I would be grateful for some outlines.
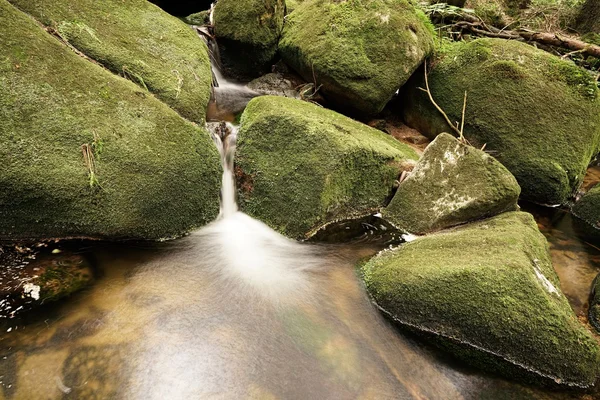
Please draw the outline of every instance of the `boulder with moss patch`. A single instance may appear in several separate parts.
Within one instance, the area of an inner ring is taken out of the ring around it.
[[[207,131],[181,118],[176,112],[134,84],[79,56],[35,23],[32,19],[4,0],[0,0],[0,130],[0,158],[3,166],[0,171],[0,239],[85,237],[158,239],[178,235],[209,222],[218,214],[218,198],[221,169],[218,153]]]
[[[560,284],[552,267],[547,243],[530,214],[519,212],[511,212],[462,227],[418,238],[395,249],[382,252],[364,265],[362,270],[368,290],[379,307],[398,323],[427,337],[463,359],[479,367],[509,376],[544,383],[553,383],[582,388],[592,387],[598,376],[600,364],[600,348],[598,342],[578,320],[560,289]]]
[[[245,79],[257,77],[269,71],[277,50],[277,45],[282,29],[285,10],[285,0],[219,0],[216,4],[214,11],[214,29],[221,54],[223,66],[228,74]]]
[[[452,121],[461,121],[464,95],[468,93],[464,130],[465,136],[476,148],[486,144],[486,150],[506,166],[518,180],[524,198],[542,204],[563,204],[582,183],[588,163],[597,152],[600,138],[600,98],[594,76],[572,63],[523,43],[498,39],[479,39],[471,42],[462,42],[446,47],[431,64],[428,80],[432,96]],[[422,69],[406,84],[404,117],[408,124],[431,138],[450,129],[439,111],[433,106],[426,93],[418,89],[425,87]]]
[[[288,236],[301,239],[310,236],[319,228],[333,221],[370,214],[379,210],[390,195],[394,183],[403,170],[413,165],[418,156],[410,147],[381,132],[334,112],[304,101],[274,96],[262,96],[252,100],[242,115],[236,157],[238,184],[242,192],[240,203],[242,210]]]
[[[105,0],[101,1],[89,0],[8,0],[13,4],[56,32],[64,40],[87,56],[112,71],[134,82],[158,97],[188,119],[199,122],[204,122],[209,99],[212,77],[207,47],[186,24],[144,0]]]
[[[517,202],[520,191],[517,181],[507,169],[495,159],[484,152],[462,143],[451,135],[444,133],[437,137],[426,149],[423,155],[408,178],[401,183],[390,204],[383,211],[383,217],[402,231],[419,234],[441,229],[471,221],[518,209]]]
[[[582,230],[584,234],[587,234],[592,237],[600,237],[600,183],[592,188],[579,199],[572,207],[572,212],[582,223],[583,228]]]
[[[287,18],[282,37],[279,45],[282,58],[306,80],[321,85],[322,93],[333,106],[341,110],[359,112],[365,114],[375,114],[381,111],[394,94],[406,81],[433,48],[432,29],[427,17],[407,0],[372,0],[359,2],[353,1],[311,0],[302,2]]]

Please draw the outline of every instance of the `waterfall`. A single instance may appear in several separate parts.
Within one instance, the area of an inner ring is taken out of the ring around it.
[[[222,122],[209,125],[213,139],[220,153],[223,170],[222,181],[221,195],[220,214],[219,218],[225,218],[230,217],[237,212],[236,191],[234,173],[234,157],[235,153],[238,128],[231,123]]]

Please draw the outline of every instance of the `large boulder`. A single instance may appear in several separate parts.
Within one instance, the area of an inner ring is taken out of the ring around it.
[[[600,101],[594,77],[574,64],[523,43],[498,39],[480,39],[469,42],[460,42],[445,48],[429,65],[429,85],[432,96],[452,122],[461,121],[465,90],[468,94],[465,117],[464,134],[471,144],[477,147],[487,144],[486,149],[509,169],[518,180],[524,198],[542,204],[563,204],[581,183],[590,160],[597,153],[600,136]],[[443,117],[420,88],[426,88],[422,69],[406,84],[404,116],[407,124],[432,138],[442,132],[451,131]]]
[[[81,57],[42,29],[35,21],[4,0],[0,0],[0,159],[0,239],[85,237],[158,239],[178,235],[212,220],[218,213],[219,184],[221,171],[218,153],[205,129],[183,119],[173,110],[134,84]]]
[[[212,76],[207,47],[185,23],[161,10],[146,0],[102,0],[8,0],[18,8],[28,13],[55,32],[62,39],[87,56],[113,72],[127,78],[155,95],[180,113],[184,117],[197,122],[204,122],[210,94]]]
[[[283,21],[285,13],[285,0],[219,0],[216,4],[214,11],[214,30],[221,54],[221,60],[227,73],[243,79],[254,78],[270,71],[271,64],[277,51],[277,45],[283,26]]]
[[[381,309],[398,323],[431,339],[463,359],[477,366],[509,376],[546,383],[554,383],[583,388],[592,387],[598,375],[600,364],[600,349],[598,342],[578,320],[560,289],[560,284],[552,267],[547,243],[530,214],[519,212],[511,212],[462,227],[418,238],[395,249],[384,251],[364,265],[363,272],[368,291]]]
[[[419,156],[409,147],[381,132],[334,112],[304,101],[274,96],[262,96],[251,100],[241,118],[236,157],[236,172],[242,195],[240,201],[241,209],[250,215],[265,222],[273,228],[291,237],[301,239],[311,236],[317,229],[333,221],[366,215],[379,211],[390,195],[394,184],[403,170],[410,167]]]
[[[282,58],[308,81],[321,85],[322,94],[338,109],[366,114],[374,114],[380,112],[395,93],[406,81],[433,48],[432,29],[427,18],[407,0],[371,0],[363,1],[307,0],[298,5],[287,18],[279,48]]]
[[[507,169],[487,153],[462,143],[451,135],[444,133],[436,138],[426,149],[423,155],[408,178],[401,183],[390,204],[383,211],[383,217],[402,231],[419,234],[441,229],[471,221],[518,209],[517,202],[520,191],[517,181]]]
[[[582,231],[587,234],[593,237],[600,237],[600,184],[597,184],[581,197],[572,207],[572,212],[582,223],[583,228]]]

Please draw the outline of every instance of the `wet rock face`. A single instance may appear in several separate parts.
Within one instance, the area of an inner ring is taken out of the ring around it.
[[[251,79],[270,71],[271,65],[277,51],[277,46],[283,25],[283,21],[285,10],[285,2],[281,0],[219,0],[216,4],[214,11],[214,30],[219,46],[223,67],[227,75],[233,76],[242,79]]]
[[[306,80],[321,85],[321,92],[333,106],[341,110],[366,114],[374,114],[380,112],[398,89],[402,86],[433,48],[432,30],[426,17],[407,0],[372,0],[359,2],[351,1],[342,2],[330,0],[323,1],[311,0],[302,2],[287,17],[279,48],[283,60],[298,72]]]
[[[290,237],[301,239],[311,236],[314,231],[332,221],[366,215],[378,211],[391,193],[394,183],[404,169],[412,167],[418,156],[410,147],[381,132],[336,113],[305,101],[273,96],[262,96],[252,100],[242,116],[236,155],[236,175],[241,192],[240,209]]]
[[[471,42],[461,42],[443,49],[438,58],[429,63],[429,86],[433,97],[452,121],[461,121],[465,91],[468,95],[465,117],[464,135],[476,148],[486,144],[486,150],[507,167],[516,178],[522,190],[522,197],[533,202],[552,205],[565,203],[581,183],[590,160],[597,152],[600,135],[600,106],[598,91],[593,76],[571,63],[520,42],[495,39],[479,39]],[[404,88],[405,106],[403,115],[406,123],[432,138],[450,129],[421,88],[426,87],[422,70],[414,75]]]
[[[54,28],[62,38],[84,54],[116,74],[132,81],[142,88],[144,92],[149,91],[188,119],[203,123],[210,94],[212,76],[207,47],[186,24],[162,11],[145,0],[108,0],[100,3],[93,0],[10,0],[15,6],[31,15],[45,25]]]
[[[0,246],[0,318],[11,318],[21,312],[26,311],[40,305],[66,297],[90,284],[94,278],[92,268],[83,256],[67,252],[50,253],[45,244],[30,247],[17,245],[16,246]]]
[[[598,343],[578,320],[560,289],[560,284],[551,264],[547,244],[531,215],[519,212],[510,212],[480,222],[419,238],[392,250],[382,252],[363,267],[364,280],[371,295],[379,307],[398,323],[424,335],[451,352],[476,366],[510,376],[545,383],[561,384],[584,388],[592,386],[598,376],[600,349]]]
[[[484,152],[462,143],[450,135],[443,132],[428,147],[410,175],[400,185],[390,204],[383,211],[384,218],[403,231],[418,234],[426,233],[471,221],[518,209],[517,202],[520,191],[517,181],[503,165]]]
[[[0,239],[32,239],[77,237],[157,239],[176,236],[210,221],[218,214],[218,198],[221,169],[218,153],[207,131],[181,118],[175,111],[135,84],[117,76],[82,57],[47,33],[28,16],[4,0],[0,0],[0,36],[4,39],[0,51],[0,159],[4,162],[0,172]]]

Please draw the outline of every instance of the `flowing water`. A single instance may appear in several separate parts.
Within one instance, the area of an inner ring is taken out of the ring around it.
[[[383,243],[364,241],[342,245],[319,245],[293,242],[237,210],[231,169],[236,135],[235,127],[221,124],[213,135],[222,155],[224,167],[221,214],[214,223],[178,241],[154,245],[94,244],[84,250],[94,260],[99,276],[95,285],[67,300],[3,322],[0,343],[0,398],[15,399],[101,398],[106,399],[509,399],[587,398],[575,393],[556,393],[519,385],[466,368],[397,330],[374,309],[355,271],[357,263],[382,248]],[[575,299],[580,288],[575,288],[569,298]]]

